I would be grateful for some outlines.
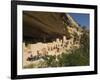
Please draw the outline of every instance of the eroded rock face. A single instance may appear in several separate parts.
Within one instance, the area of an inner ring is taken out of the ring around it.
[[[80,38],[82,33],[82,29],[81,28],[74,20],[69,14],[61,13],[44,12],[38,12],[24,11],[23,14],[23,42],[24,40],[23,45],[23,64],[24,66],[30,64],[31,62],[31,57],[33,61],[39,59],[45,55],[57,55],[61,54],[67,50],[69,50],[73,48],[73,47],[75,48],[79,48],[80,46]]]
[[[37,41],[44,41],[42,42],[48,41],[46,42],[51,41],[56,38],[62,38],[62,36],[66,36],[66,37],[70,38],[70,35],[68,31],[67,30],[67,26],[71,26],[70,27],[72,26],[76,28],[77,26],[77,28],[79,27],[77,23],[75,23],[75,22],[69,14],[62,13],[42,12],[38,12],[24,11],[23,14],[23,39],[26,40],[33,40],[35,43],[35,39]]]

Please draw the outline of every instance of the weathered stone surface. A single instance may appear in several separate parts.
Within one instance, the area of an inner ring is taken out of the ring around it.
[[[38,62],[36,61],[38,61],[46,55],[56,55],[56,56],[61,54],[65,52],[73,49],[74,48],[79,48],[80,46],[79,41],[80,43],[80,38],[82,33],[81,30],[81,28],[77,23],[70,15],[66,13],[65,15],[65,13],[43,12],[38,12],[24,11],[23,14],[23,42],[24,40],[23,45],[23,66],[26,66],[31,64],[31,63],[33,64]]]
[[[24,11],[23,14],[23,39],[26,40],[43,41],[43,42],[47,41],[51,41],[56,38],[62,38],[62,36],[70,37],[69,32],[67,30],[67,26],[69,26],[73,25],[77,27],[78,27],[77,23],[75,23],[75,22],[71,17],[70,15],[64,13],[60,13],[44,12],[38,12]]]

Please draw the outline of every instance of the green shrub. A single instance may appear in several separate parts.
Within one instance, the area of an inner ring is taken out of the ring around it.
[[[59,63],[58,62],[59,66],[82,66],[89,65],[89,53],[80,48],[80,49],[75,50],[70,52],[69,54],[65,53],[64,53],[58,57]]]

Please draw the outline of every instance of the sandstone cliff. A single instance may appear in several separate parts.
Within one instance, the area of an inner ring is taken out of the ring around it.
[[[48,42],[55,40],[57,38],[63,38],[61,37],[66,36],[67,39],[70,39],[73,35],[73,34],[77,33],[78,35],[81,31],[81,28],[79,26],[73,19],[69,14],[61,13],[44,12],[35,12],[27,11],[23,11],[23,41],[27,41],[36,42],[40,41],[42,42],[46,42],[50,41]]]

